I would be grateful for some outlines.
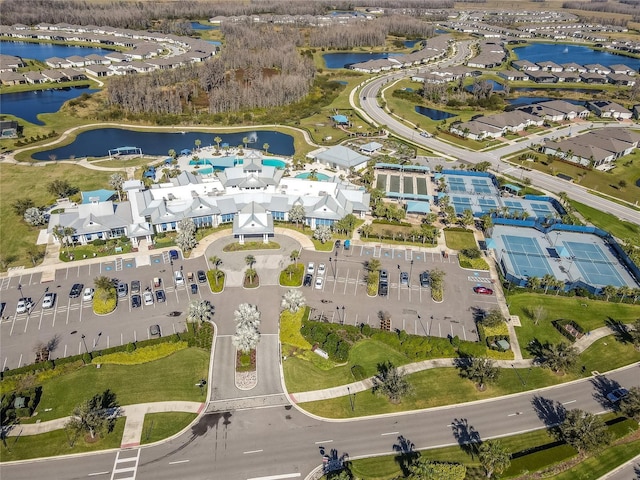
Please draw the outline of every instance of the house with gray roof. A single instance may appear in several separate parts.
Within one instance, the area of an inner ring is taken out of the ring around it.
[[[632,112],[624,107],[612,101],[599,100],[597,101],[592,101],[587,103],[587,107],[597,115],[602,118],[630,119],[632,116]]]

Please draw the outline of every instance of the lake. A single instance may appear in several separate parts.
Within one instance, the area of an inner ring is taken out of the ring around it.
[[[511,92],[531,92],[539,94],[540,93],[547,93],[551,91],[556,92],[570,92],[579,93],[598,94],[604,91],[596,89],[580,88],[555,88],[555,86],[559,84],[553,84],[554,88],[551,89],[547,88],[527,87],[515,87],[511,88]]]
[[[39,125],[45,125],[36,116],[41,113],[52,113],[57,112],[66,101],[76,98],[85,93],[93,93],[99,90],[84,88],[70,88],[63,90],[58,90],[52,89],[36,91],[9,93],[0,95],[0,113],[14,115],[27,121]]]
[[[415,109],[416,112],[429,118],[433,120],[437,120],[437,121],[455,117],[456,115],[441,110],[420,106],[416,106]]]
[[[113,50],[91,47],[85,47],[57,45],[46,43],[12,42],[1,41],[0,44],[0,52],[5,55],[16,56],[26,59],[33,59],[43,61],[48,58],[55,57],[67,58],[74,55],[85,56],[92,54],[104,55],[113,52]]]
[[[332,69],[345,68],[354,63],[359,63],[371,60],[385,59],[391,56],[396,56],[402,54],[376,53],[360,53],[349,52],[345,53],[332,53],[324,54],[323,57],[327,68]]]
[[[220,29],[220,26],[216,25],[205,25],[198,22],[190,22],[192,30],[209,30]]]
[[[581,65],[597,63],[605,66],[609,66],[615,64],[624,64],[638,71],[640,68],[640,59],[613,54],[613,53],[595,50],[587,46],[579,45],[575,45],[540,43],[535,43],[524,47],[514,48],[514,52],[518,57],[519,60],[527,60],[534,63],[545,61],[552,61],[559,64],[574,62]]]
[[[202,132],[143,132],[112,128],[106,128],[81,132],[72,144],[37,153],[32,155],[36,160],[50,160],[50,155],[55,155],[57,159],[68,159],[73,155],[77,158],[86,156],[93,157],[102,157],[108,155],[108,150],[124,146],[132,146],[141,148],[144,154],[157,155],[167,155],[170,148],[178,152],[184,149],[192,150],[195,146],[195,139],[201,140],[201,147],[215,145],[214,137],[222,138],[221,146],[225,142],[232,146],[241,146],[243,137],[248,137],[250,141],[248,147],[262,150],[265,143],[269,144],[269,153],[286,156],[294,155],[293,136],[269,130],[261,130],[249,132],[224,133]]]
[[[504,85],[494,80],[490,79],[483,79],[481,80],[491,84],[494,92],[503,91],[504,89]],[[469,92],[473,92],[473,84],[465,86],[465,90]]]
[[[569,103],[576,105],[585,106],[585,101],[562,98],[545,97],[529,96],[525,96],[512,99],[504,99],[509,105],[516,106],[530,105],[532,104],[555,100],[563,100]]]

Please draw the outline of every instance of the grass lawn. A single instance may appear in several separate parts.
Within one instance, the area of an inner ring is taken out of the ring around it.
[[[576,456],[576,450],[565,444],[555,444],[556,440],[545,428],[534,431],[499,439],[512,456],[511,465],[499,478],[520,478],[524,475],[551,467],[561,462],[569,460]],[[565,479],[595,479],[619,465],[632,458],[640,452],[640,440],[632,440],[610,447],[595,455],[587,458],[567,471],[552,478]],[[401,477],[402,473],[398,461],[397,454],[354,460],[350,464],[350,471],[355,477],[367,480],[387,480]],[[420,452],[422,458],[426,458],[433,461],[459,463],[467,466],[467,479],[473,480],[486,478],[477,460],[458,446],[453,446],[424,450]],[[607,414],[605,418],[612,417]],[[620,423],[626,424],[626,420]]]
[[[626,239],[639,246],[640,246],[640,226],[629,222],[623,221],[612,215],[600,211],[594,208],[572,200],[570,200],[571,205],[591,224],[608,232],[620,239]]]
[[[285,268],[280,274],[279,281],[281,286],[287,286],[298,287],[302,285],[305,268],[303,263],[289,265],[292,269],[291,276]]]
[[[216,269],[211,270],[207,271],[207,277],[210,288],[213,293],[220,293],[224,288],[225,279],[226,277],[224,272],[220,270]],[[217,273],[219,270],[222,275],[216,279]]]
[[[251,251],[254,250],[270,250],[279,249],[280,245],[276,242],[271,241],[268,243],[254,241],[251,242],[245,242],[244,244],[236,243],[227,244],[223,249],[224,252]]]
[[[162,440],[171,436],[179,432],[192,422],[198,415],[186,412],[164,412],[162,413],[145,414],[141,440],[141,444],[147,444]]]
[[[587,372],[612,370],[627,365],[631,363],[640,361],[640,353],[635,349],[631,343],[623,343],[617,340],[613,337],[609,336],[597,341],[581,354],[579,360],[580,364],[585,366]]]
[[[108,180],[112,172],[106,172],[90,170],[73,165],[60,164],[56,165],[36,166],[6,164],[2,163],[0,167],[0,186],[2,193],[0,197],[0,250],[2,256],[9,260],[9,266],[15,266],[22,265],[28,267],[34,266],[25,251],[29,246],[35,245],[40,227],[31,227],[15,214],[11,205],[18,199],[31,198],[36,206],[44,206],[53,204],[56,198],[47,191],[47,184],[55,180],[66,180],[71,185],[81,190],[93,190],[103,188],[108,188]]]
[[[310,351],[305,352],[300,359],[296,356],[287,358],[283,365],[287,389],[292,392],[299,392],[327,388],[352,382],[356,380],[350,370],[353,365],[359,365],[363,367],[367,377],[377,373],[377,364],[388,360],[397,366],[409,363],[409,359],[386,344],[372,339],[367,339],[359,342],[350,349],[348,364],[335,366],[332,362],[328,362]]]
[[[124,366],[105,364],[99,370],[92,365],[66,375],[42,382],[43,394],[37,409],[38,415],[24,422],[33,424],[36,420],[45,421],[69,415],[73,408],[84,400],[109,389],[117,395],[117,401],[121,405],[173,400],[202,401],[200,390],[193,386],[202,378],[207,378],[209,352],[195,348],[189,348],[157,361],[131,366]]]
[[[540,161],[534,162],[521,162],[514,158],[510,161],[547,173],[554,175],[561,173],[571,176],[575,183],[602,193],[633,203],[640,197],[640,188],[635,183],[640,177],[640,152],[636,150],[635,152],[619,159],[615,163],[616,167],[608,172],[596,170],[587,170],[559,161],[554,161],[550,164],[546,165]],[[529,156],[538,158],[546,162],[546,155],[535,155],[533,151]],[[626,182],[626,186],[620,187],[620,181]]]
[[[474,234],[470,231],[463,232],[446,229],[444,229],[445,240],[448,248],[455,250],[461,250],[469,248],[477,248],[478,246],[475,240]]]
[[[87,443],[80,437],[71,448],[65,429],[38,435],[18,437],[8,437],[6,444],[0,447],[2,462],[21,460],[43,457],[48,457],[98,451],[120,447],[126,419],[122,417],[117,420],[113,431],[102,438],[93,443]]]
[[[630,323],[640,316],[640,305],[623,304],[586,299],[581,297],[567,297],[530,293],[507,294],[507,301],[511,314],[520,316],[522,327],[515,327],[524,358],[532,358],[525,348],[534,338],[543,343],[547,342],[558,343],[566,338],[550,323],[554,320],[563,318],[575,320],[587,331],[604,326],[608,318],[625,323]],[[546,319],[542,321],[536,326],[529,315],[530,310],[537,305],[542,305],[546,311]]]

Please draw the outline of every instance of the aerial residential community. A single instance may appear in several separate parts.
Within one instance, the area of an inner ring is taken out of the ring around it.
[[[597,2],[538,0],[515,2],[434,0],[324,1],[73,2],[66,0],[1,0],[0,31],[0,477],[9,479],[54,478],[279,480],[284,479],[640,479],[640,20],[637,1]]]

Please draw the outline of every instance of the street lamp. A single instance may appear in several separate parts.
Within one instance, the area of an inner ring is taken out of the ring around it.
[[[342,322],[344,325],[345,319],[345,307],[343,306],[341,307],[342,311]]]
[[[24,298],[24,295],[22,289],[22,285],[20,284],[19,283],[17,287],[20,293],[21,298]]]
[[[412,273],[412,267],[414,262],[412,259],[410,262],[410,269],[408,283],[408,287],[410,287],[410,281]]]
[[[87,337],[83,334],[82,333],[81,338],[82,339],[85,349],[86,353],[89,354],[85,339]]]
[[[330,255],[329,260],[329,262],[333,272],[334,276],[334,282],[336,279],[336,267],[332,261],[332,257]],[[337,260],[336,258],[336,262],[337,264]]]

